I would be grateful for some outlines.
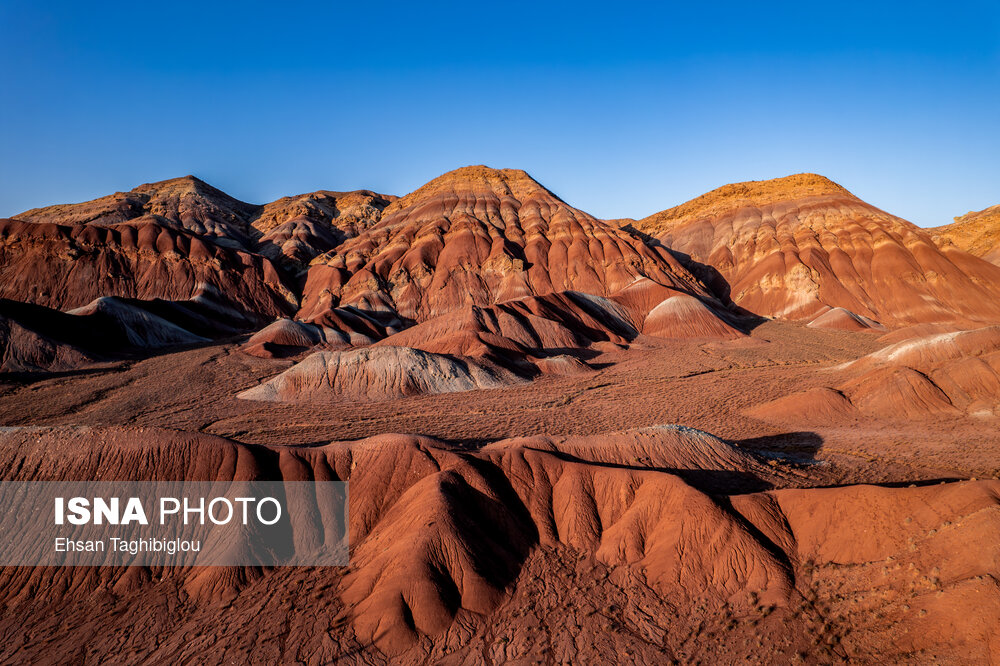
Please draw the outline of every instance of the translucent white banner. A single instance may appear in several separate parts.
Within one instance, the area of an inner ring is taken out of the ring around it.
[[[345,566],[348,562],[348,488],[345,482],[304,482],[258,481],[248,482],[75,481],[69,482],[0,482],[0,566]]]

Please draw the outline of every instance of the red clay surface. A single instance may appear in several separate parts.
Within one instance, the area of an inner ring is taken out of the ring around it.
[[[1000,320],[997,267],[869,206],[817,175],[734,185],[624,228],[574,209],[520,171],[470,167],[445,175],[406,197],[324,191],[252,207],[191,178],[167,181],[92,202],[33,211],[0,227],[0,273],[7,277],[0,306],[0,478],[10,480],[109,479],[339,479],[351,482],[351,562],[348,568],[204,569],[0,569],[0,661],[407,663],[860,663],[1000,662]]]

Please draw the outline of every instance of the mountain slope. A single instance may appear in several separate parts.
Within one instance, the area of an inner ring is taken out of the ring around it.
[[[355,236],[379,220],[383,211],[396,197],[364,190],[351,192],[318,191],[313,193],[283,198],[260,207],[251,223],[254,230],[261,235],[257,242],[258,251],[273,260],[281,260],[302,272],[313,258],[336,247],[346,239]]]
[[[2,297],[61,309],[76,308],[102,297],[179,300],[192,298],[207,285],[242,310],[268,318],[293,313],[298,304],[296,278],[314,256],[330,250],[374,223],[394,197],[369,192],[317,192],[284,198],[261,206],[242,202],[194,177],[188,176],[139,186],[134,189],[82,203],[56,205],[26,211],[9,220],[0,220],[0,275],[5,279],[0,291]]]
[[[493,169],[477,166],[452,171],[387,206],[380,222],[328,254],[314,260],[308,274],[299,317],[310,319],[337,305],[353,305],[367,311],[391,311],[409,320],[422,321],[468,306],[488,306],[514,299],[571,290],[607,297],[642,279],[711,300],[711,295],[665,250],[650,248],[620,230],[566,204],[522,171]]]
[[[271,318],[292,310],[297,300],[269,260],[251,253],[219,245],[187,232],[169,228],[147,218],[105,226],[23,222],[18,220],[0,220],[0,297],[64,310],[83,306],[100,297],[113,296],[151,300],[158,298],[175,301],[189,300],[210,286],[231,304],[249,313]]]
[[[224,246],[246,249],[251,248],[250,222],[259,207],[238,200],[213,187],[192,175],[168,180],[141,185],[128,192],[121,192],[84,203],[55,205],[26,211],[13,217],[23,221],[64,225],[82,225],[109,226],[132,221],[156,222],[163,226],[189,232]]]
[[[301,269],[314,257],[335,247],[346,238],[352,237],[378,220],[382,211],[395,197],[367,191],[342,192],[322,191],[285,197],[264,205],[249,204],[236,199],[193,176],[172,179],[141,185],[128,192],[121,192],[82,203],[57,205],[29,210],[13,217],[22,221],[73,226],[82,225],[111,226],[127,222],[154,222],[164,227],[187,232],[222,246],[259,253],[275,261],[283,259]]]
[[[1000,266],[1000,205],[996,205],[977,212],[971,212],[956,218],[952,224],[926,230],[943,249],[953,246]]]
[[[727,285],[732,302],[759,315],[796,319],[811,318],[832,306],[890,325],[942,321],[973,323],[1000,321],[1000,269],[959,250],[943,252],[924,230],[867,204],[829,180],[813,174],[800,174],[784,178],[728,185],[676,207],[633,223],[635,229],[706,267],[708,273],[714,273],[717,285]]]

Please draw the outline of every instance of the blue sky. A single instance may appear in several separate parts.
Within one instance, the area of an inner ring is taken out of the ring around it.
[[[570,203],[601,217],[642,217],[729,182],[813,171],[830,177],[871,203],[926,227],[946,223],[954,216],[1000,203],[1000,8],[995,2],[817,3],[432,3],[198,2],[96,3],[3,1],[0,5],[0,217],[43,205],[83,200],[190,172],[240,198],[257,203],[316,189],[371,189],[401,195],[448,170],[472,163],[525,169]]]

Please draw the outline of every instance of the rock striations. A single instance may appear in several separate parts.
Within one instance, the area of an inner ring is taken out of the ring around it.
[[[648,247],[617,228],[568,205],[522,171],[467,167],[443,176],[387,206],[379,223],[344,243],[337,251],[315,259],[309,270],[299,316],[309,320],[338,305],[352,305],[368,311],[391,311],[408,320],[423,321],[469,306],[485,307],[517,299],[573,290],[607,298],[642,279],[711,300],[711,295],[666,250]]]
[[[256,254],[216,244],[191,233],[164,226],[154,221],[128,222],[106,226],[24,222],[0,219],[0,296],[63,310],[83,306],[100,297],[113,296],[149,300],[153,299],[182,300],[191,298],[206,287],[214,289],[234,305],[248,312],[271,318],[294,309],[297,299],[270,261]]]
[[[165,181],[82,204],[35,209],[0,224],[0,481],[96,479],[281,480],[341,480],[350,482],[348,567],[0,567],[0,662],[472,663],[987,663],[1000,661],[1000,484],[995,452],[1000,445],[1000,268],[991,263],[990,210],[929,233],[864,203],[831,181],[809,174],[727,186],[644,220],[607,222],[572,207],[521,171],[468,167],[446,174],[400,199],[370,192],[319,191],[258,206],[239,201],[191,177]],[[17,512],[0,512],[0,531],[17,533]],[[289,544],[313,539],[293,532]]]
[[[37,223],[48,223],[69,226],[89,225],[96,226],[115,226],[126,222],[141,223],[154,222],[161,226],[189,233],[225,246],[250,250],[252,234],[250,224],[257,207],[237,200],[191,175],[179,178],[142,185],[128,192],[122,192],[79,204],[64,204],[29,210],[15,216],[19,220]]]
[[[726,292],[734,304],[761,316],[809,320],[828,308],[842,308],[855,315],[889,325],[942,321],[978,324],[1000,322],[1000,270],[962,251],[941,251],[923,229],[865,203],[835,183],[815,174],[801,174],[778,179],[728,185],[681,205],[633,223],[634,228],[679,253],[714,278],[710,282]]]
[[[532,437],[494,442],[475,452],[456,450],[426,436],[394,435],[300,447],[248,446],[220,437],[152,428],[60,428],[7,428],[0,433],[0,479],[24,481],[89,478],[298,481],[316,479],[350,481],[350,567],[311,569],[164,568],[151,574],[144,569],[0,568],[0,597],[12,609],[0,622],[12,637],[0,647],[0,659],[71,661],[80,648],[74,632],[53,631],[43,643],[29,638],[54,620],[107,638],[88,643],[93,654],[110,654],[125,637],[144,638],[132,648],[154,662],[180,662],[203,657],[208,648],[229,659],[255,663],[275,656],[308,661],[366,663],[481,662],[484,653],[494,661],[542,661],[555,650],[572,662],[614,662],[622,653],[648,664],[681,655],[719,654],[722,663],[740,663],[767,643],[766,662],[783,663],[827,655],[878,655],[895,662],[915,653],[987,663],[999,653],[1000,598],[993,575],[1000,552],[997,480],[904,488],[865,486],[775,490],[722,496],[708,492],[689,469],[765,475],[767,467],[729,443],[697,430],[668,426],[587,438]],[[190,640],[192,626],[212,626],[212,646]],[[157,623],[157,641],[133,633],[136,621]],[[280,628],[270,640],[245,630],[249,622]]]
[[[357,329],[358,318],[380,323],[387,337],[377,344],[435,354],[461,356],[472,368],[481,363],[511,371],[501,377],[588,372],[588,366],[578,357],[583,349],[600,342],[628,343],[643,334],[663,338],[735,338],[743,335],[734,315],[668,252],[569,206],[522,171],[467,167],[445,175],[385,207],[378,222],[311,262],[304,285],[298,333],[308,332],[319,348],[336,349],[339,342],[369,344],[377,339]],[[297,393],[302,386],[325,382],[325,365],[312,358],[291,372],[296,379],[268,399],[288,401],[312,399]],[[410,363],[400,370],[414,387],[434,387],[436,382],[415,375],[432,369],[425,363]],[[258,355],[276,354],[275,342],[262,337],[252,340],[247,350]],[[480,382],[465,382],[466,389],[480,387]],[[316,376],[308,382],[303,379],[307,372]],[[285,345],[290,352],[304,346]]]
[[[269,258],[293,266],[296,272],[303,272],[313,258],[338,246],[346,239],[355,236],[379,221],[383,211],[396,197],[377,194],[369,191],[341,192],[320,191],[310,194],[283,198],[263,206],[252,221],[252,228],[261,235],[257,241],[258,250]]]
[[[921,335],[896,342],[837,369],[846,379],[835,387],[823,387],[795,393],[754,408],[751,413],[759,418],[801,422],[820,421],[828,422],[860,415],[887,420],[927,420],[944,417],[970,416],[991,421],[1000,417],[1000,326],[991,326],[978,329]]]
[[[1000,266],[1000,205],[996,205],[977,212],[971,212],[956,218],[952,224],[927,230],[934,240],[947,252],[950,247],[955,247]]]
[[[138,186],[133,190],[78,204],[57,205],[26,211],[9,220],[0,220],[0,297],[54,309],[120,320],[112,329],[120,331],[122,318],[146,321],[142,335],[132,328],[125,347],[152,349],[176,343],[197,343],[226,334],[257,329],[274,318],[295,313],[299,303],[299,278],[310,260],[378,221],[382,210],[394,199],[370,192],[320,192],[283,199],[261,206],[244,203],[191,176]],[[7,366],[37,369],[66,369],[94,361],[91,355],[53,353],[50,343],[36,342],[35,363],[10,362]],[[7,326],[21,350],[35,337],[19,334],[25,321]],[[384,329],[366,342],[384,337]]]

